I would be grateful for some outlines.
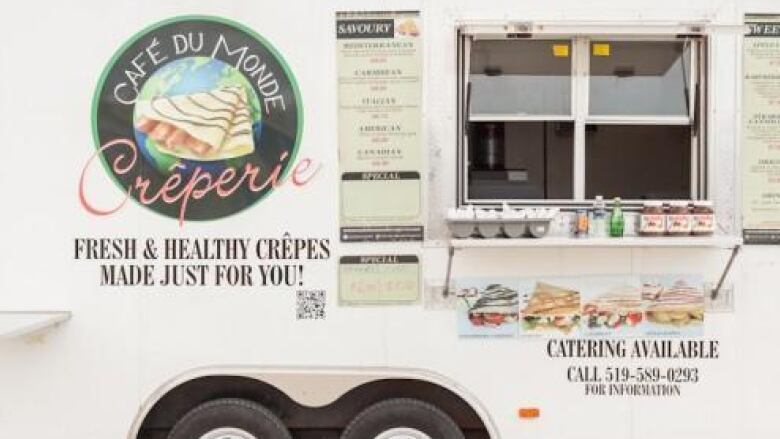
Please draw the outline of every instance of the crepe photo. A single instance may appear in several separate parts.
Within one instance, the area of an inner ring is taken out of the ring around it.
[[[537,282],[521,314],[523,328],[525,332],[556,332],[568,334],[579,326],[581,316],[580,303],[580,293],[574,290],[543,282]]]
[[[645,314],[647,321],[654,326],[649,331],[663,331],[667,333],[675,333],[679,332],[683,335],[695,335],[701,332],[704,321],[705,309],[705,301],[700,279],[694,276],[664,276],[655,278],[647,277],[642,281],[642,295],[647,304]]]
[[[519,305],[517,288],[509,287],[508,283],[471,281],[458,283],[465,285],[455,290],[458,302],[458,329],[459,335],[467,337],[472,336],[516,336],[518,331]]]
[[[255,148],[253,137],[252,120],[245,90],[242,86],[227,86],[204,92],[173,96],[161,96],[137,102],[135,110],[135,127],[154,141],[161,152],[181,158],[202,161],[224,160],[239,157],[253,152]]]
[[[409,18],[404,20],[397,24],[397,34],[401,36],[409,36],[414,37],[419,36],[420,32],[415,20],[416,19]]]
[[[582,315],[584,327],[593,331],[603,330],[609,332],[623,331],[627,329],[638,327],[644,319],[643,304],[639,288],[632,285],[619,285],[610,288],[606,291],[584,302]]]

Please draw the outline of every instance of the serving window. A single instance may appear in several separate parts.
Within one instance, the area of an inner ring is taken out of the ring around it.
[[[459,204],[556,204],[565,207],[587,204],[597,195],[623,198],[629,205],[649,199],[706,199],[706,150],[704,141],[705,39],[697,36],[544,36],[505,34],[481,34],[459,33]]]

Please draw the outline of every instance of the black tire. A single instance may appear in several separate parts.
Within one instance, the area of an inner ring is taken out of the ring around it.
[[[379,402],[367,408],[356,416],[342,433],[341,439],[373,439],[381,433],[394,428],[404,427],[415,429],[426,434],[432,439],[464,439],[464,435],[457,425],[445,412],[433,405],[419,400],[407,398],[397,398]]]
[[[206,402],[194,408],[178,420],[168,435],[168,439],[199,439],[208,432],[220,428],[236,428],[250,433],[258,439],[292,439],[291,435],[281,420],[266,408],[254,402],[242,399],[226,398]]]

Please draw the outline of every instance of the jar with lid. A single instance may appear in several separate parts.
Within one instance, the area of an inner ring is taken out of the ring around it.
[[[660,201],[646,201],[644,204],[643,209],[640,215],[640,228],[639,233],[643,236],[661,236],[665,234],[666,230],[666,218],[663,206]]]
[[[668,212],[666,216],[666,230],[668,235],[675,236],[683,236],[690,235],[692,231],[692,217],[690,208],[687,201],[672,201]]]
[[[692,224],[692,231],[693,235],[702,236],[712,235],[714,232],[714,210],[712,201],[696,201],[693,203]]]
[[[577,209],[576,213],[575,236],[578,237],[583,238],[588,236],[589,228],[589,220],[588,213],[586,209]]]

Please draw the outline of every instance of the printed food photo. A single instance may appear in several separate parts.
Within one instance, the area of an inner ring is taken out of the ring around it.
[[[583,324],[590,331],[604,331],[608,333],[625,332],[640,325],[643,321],[643,305],[639,288],[631,285],[623,285],[614,287],[596,297],[585,301],[583,308]]]
[[[522,312],[523,328],[525,332],[557,332],[568,334],[579,327],[581,317],[580,300],[580,292],[543,282],[537,282],[531,295]]]
[[[473,286],[460,289],[457,293],[458,305],[458,327],[460,336],[516,336],[518,328],[519,304],[517,290],[501,283],[489,283],[483,287]]]

